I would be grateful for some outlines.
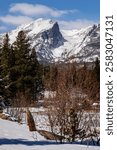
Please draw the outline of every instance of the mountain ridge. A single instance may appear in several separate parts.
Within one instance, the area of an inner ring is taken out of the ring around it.
[[[18,27],[16,29],[9,32],[10,43],[14,42],[18,33],[18,32],[22,30],[26,32],[27,36],[29,39],[31,46],[35,48],[37,53],[38,60],[44,62],[71,62],[75,61],[80,62],[90,62],[94,61],[97,56],[99,59],[100,51],[100,25],[96,25],[90,26],[89,27],[78,30],[77,29],[73,30],[60,30],[58,22],[54,21],[50,19],[46,19],[40,18],[28,24],[25,24]],[[4,35],[3,33],[1,36],[0,34],[0,40],[2,40]]]

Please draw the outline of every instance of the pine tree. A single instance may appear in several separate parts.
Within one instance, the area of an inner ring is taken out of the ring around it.
[[[11,46],[9,42],[9,38],[8,34],[6,34],[3,41],[3,45],[1,49],[1,66],[0,64],[1,68],[1,75],[3,88],[4,92],[4,96],[5,98],[9,98],[11,95],[10,88],[9,90],[10,86],[10,82],[11,83],[10,79],[10,75],[11,69],[14,64],[14,53]]]
[[[1,60],[3,70],[2,74],[5,76],[9,74],[8,73],[10,66],[9,68],[10,57],[9,59],[10,54],[10,50],[11,48],[9,42],[9,38],[8,34],[6,34],[3,41],[2,53]]]
[[[0,45],[0,96],[3,96],[4,90],[3,91],[4,87],[2,76],[2,64],[1,60],[2,56],[2,49]]]
[[[26,34],[22,31],[21,30],[18,34],[16,41],[13,45],[15,54],[15,65],[13,69],[14,74],[15,78],[14,81],[17,91],[23,92],[28,95],[34,99],[36,98],[36,97],[38,82],[40,79],[39,72],[38,74],[39,64],[37,60],[36,53],[34,49],[31,49],[30,45],[29,40],[26,36]]]
[[[32,76],[33,86],[31,87],[32,95],[33,99],[36,99],[37,92],[39,96],[40,93],[43,89],[42,76],[43,78],[43,70],[42,72],[43,68],[43,65],[38,63],[40,62],[38,61],[35,49],[33,48],[31,52],[30,59],[31,73],[30,71],[31,78]]]
[[[21,30],[18,34],[18,35],[15,42],[11,45],[9,43],[9,37],[7,33],[4,39],[3,44],[3,45],[0,51],[0,75],[1,81],[0,90],[0,94],[3,94],[6,100],[7,99],[13,99],[16,95],[18,92],[23,93],[25,94],[23,95],[27,95],[32,99],[36,99],[36,95],[41,91],[43,86],[42,81],[42,65],[39,64],[36,54],[35,49],[32,49],[30,45],[29,40],[26,36],[26,34],[22,31]],[[5,90],[5,94],[4,92]]]

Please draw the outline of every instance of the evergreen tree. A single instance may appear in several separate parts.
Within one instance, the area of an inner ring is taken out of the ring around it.
[[[10,73],[11,69],[14,64],[14,54],[11,46],[9,42],[9,38],[8,34],[6,34],[3,41],[3,45],[1,49],[1,66],[0,64],[1,68],[1,73],[2,83],[2,87],[4,92],[4,96],[5,98],[9,98],[11,94],[9,87],[10,89],[10,81],[11,83],[10,78]]]
[[[36,98],[37,88],[38,88],[37,85],[39,84],[37,84],[40,79],[39,79],[40,77],[38,72],[39,66],[39,64],[37,60],[36,53],[34,49],[32,50],[30,46],[29,40],[26,36],[26,34],[22,31],[21,30],[18,34],[16,41],[13,45],[13,47],[15,54],[15,65],[13,69],[12,70],[12,78],[14,75],[14,84],[17,92],[18,91],[23,92],[28,95],[30,95],[30,97],[35,99]]]
[[[3,96],[4,90],[3,91],[4,87],[2,76],[2,64],[1,60],[2,56],[2,49],[0,45],[0,96]]]
[[[9,38],[8,34],[6,34],[3,41],[2,52],[1,60],[3,71],[2,73],[4,77],[7,75],[8,75],[9,67],[10,69],[9,63],[10,65],[10,60],[9,55],[10,57],[10,51],[11,47],[9,43]]]
[[[32,72],[31,70],[30,74],[32,78],[33,84],[34,85],[30,88],[33,88],[31,89],[33,94],[32,97],[33,95],[33,99],[36,99],[37,92],[39,96],[40,92],[42,92],[43,88],[43,84],[42,80],[43,76],[43,67],[45,67],[41,64],[39,64],[36,53],[35,49],[33,48],[31,52],[30,59],[30,64]]]

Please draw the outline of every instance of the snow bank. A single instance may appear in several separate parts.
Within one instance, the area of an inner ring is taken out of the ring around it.
[[[45,139],[41,135],[37,134],[37,135],[33,133],[29,132],[28,127],[25,125],[21,125],[15,122],[12,122],[5,120],[0,119],[0,150],[66,150],[64,149],[71,150],[99,150],[99,147],[95,146],[87,146],[76,144],[62,144],[64,145],[57,144],[54,142],[49,141]],[[37,136],[37,140],[35,141],[36,136]]]

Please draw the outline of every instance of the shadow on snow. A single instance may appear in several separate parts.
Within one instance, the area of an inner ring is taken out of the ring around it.
[[[31,146],[36,146],[41,145],[39,146],[43,145],[41,146],[48,145],[60,145],[60,143],[58,143],[55,141],[31,141],[24,139],[19,139],[21,138],[17,139],[14,139],[0,138],[0,145],[20,145],[18,144],[22,145]],[[80,145],[78,144],[82,145],[80,144],[85,145],[95,146],[93,145],[97,146],[96,142],[95,144],[91,142],[87,141],[83,142],[81,144],[81,142],[67,143],[63,143],[66,144],[77,144]]]
[[[0,145],[15,145],[19,144],[23,145],[32,146],[36,145],[34,146],[39,145],[53,145],[58,144],[56,142],[46,141],[31,141],[24,139],[10,139],[4,138],[0,138]]]

